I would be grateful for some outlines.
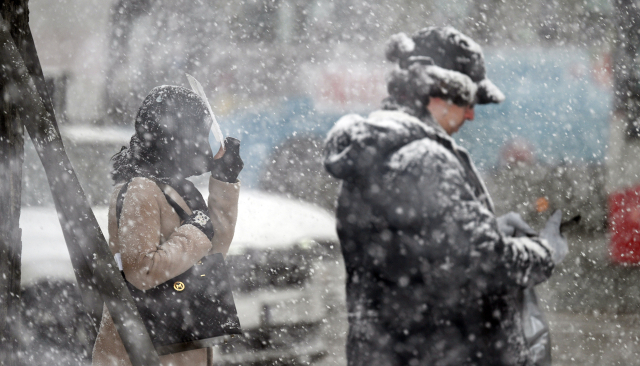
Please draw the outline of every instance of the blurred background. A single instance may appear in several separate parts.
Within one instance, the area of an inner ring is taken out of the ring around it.
[[[402,31],[410,34],[428,25],[453,25],[484,46],[488,75],[507,97],[503,104],[476,107],[476,118],[454,136],[471,154],[486,180],[500,214],[516,210],[538,230],[555,209],[562,209],[566,219],[580,214],[581,222],[569,231],[570,254],[551,279],[537,290],[550,320],[555,365],[637,365],[640,316],[640,245],[639,176],[638,103],[637,30],[631,14],[621,11],[633,5],[632,1],[615,0],[397,0],[376,3],[356,0],[194,0],[30,0],[29,5],[31,27],[70,158],[93,205],[105,206],[112,188],[109,159],[132,136],[134,116],[144,97],[155,86],[165,84],[189,86],[184,73],[192,74],[203,84],[225,135],[240,138],[245,168],[240,177],[244,188],[311,205],[325,213],[333,211],[339,184],[325,173],[321,163],[324,136],[338,118],[347,113],[367,114],[377,109],[386,94],[385,76],[393,66],[384,59],[384,44],[391,35]],[[332,233],[328,256],[332,265],[321,285],[331,290],[325,316],[323,352],[299,358],[296,362],[344,365],[345,326],[339,249]],[[52,205],[45,177],[34,149],[27,143],[22,199],[24,208]],[[277,357],[260,361],[269,364],[280,362]],[[80,359],[87,361],[86,347]]]

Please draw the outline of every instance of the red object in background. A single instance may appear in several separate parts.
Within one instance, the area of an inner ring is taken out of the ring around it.
[[[516,137],[505,142],[500,151],[499,160],[499,164],[502,166],[518,163],[531,164],[535,162],[535,150],[531,143],[527,139],[520,137]]]
[[[636,264],[640,263],[640,186],[636,186],[622,191],[613,193],[609,197],[609,207],[608,226],[611,234],[610,249],[611,260],[616,263],[632,264]]]

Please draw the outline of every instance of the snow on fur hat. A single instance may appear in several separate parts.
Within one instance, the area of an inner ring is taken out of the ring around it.
[[[398,63],[399,69],[393,72],[389,84],[389,91],[392,95],[394,90],[403,89],[400,84],[405,80],[414,83],[413,92],[418,97],[431,96],[451,100],[455,103],[461,105],[500,103],[505,99],[504,95],[486,76],[483,53],[481,47],[473,40],[452,27],[430,27],[420,30],[411,37],[402,32],[392,36],[387,44],[386,55],[387,59]]]

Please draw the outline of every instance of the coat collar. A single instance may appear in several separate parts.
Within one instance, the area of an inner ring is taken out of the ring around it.
[[[465,149],[457,145],[455,142],[433,118],[431,114],[427,114],[424,119],[420,119],[403,111],[397,110],[380,110],[372,112],[369,116],[369,119],[388,119],[406,122],[413,124],[423,130],[427,136],[437,141],[449,149],[457,151],[462,151],[467,155],[469,154]]]

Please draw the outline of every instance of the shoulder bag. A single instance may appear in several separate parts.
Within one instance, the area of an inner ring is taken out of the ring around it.
[[[185,272],[155,287],[145,291],[138,289],[125,279],[126,284],[134,300],[158,354],[162,355],[209,347],[216,343],[215,338],[224,335],[242,334],[232,293],[226,265],[222,254],[216,253],[205,257]],[[119,227],[119,219],[128,183],[125,183],[119,193],[116,203],[116,216]],[[183,221],[189,216],[178,204],[165,193],[165,198]],[[116,260],[121,268],[121,262],[118,252]]]

